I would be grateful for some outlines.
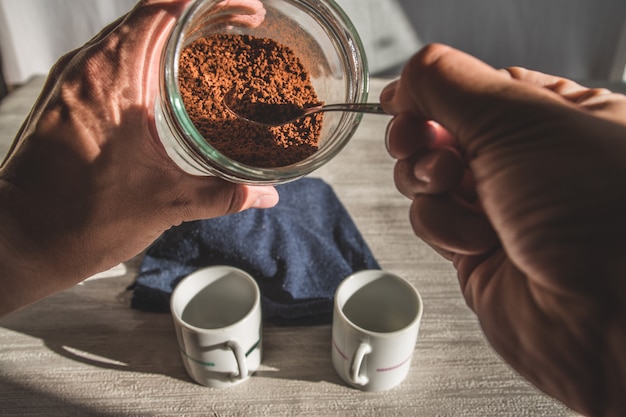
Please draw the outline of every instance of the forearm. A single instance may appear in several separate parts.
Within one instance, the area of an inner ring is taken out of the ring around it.
[[[58,270],[46,260],[43,249],[46,245],[42,235],[37,234],[38,226],[37,217],[33,215],[34,208],[20,192],[7,182],[0,178],[0,289],[0,316],[4,315],[36,301],[67,286],[59,278]]]
[[[15,196],[10,190],[6,183],[0,183],[0,288],[0,315],[3,315],[31,302],[33,292],[27,289],[35,285],[30,282],[30,278],[37,273],[30,268],[37,268],[26,260],[24,236],[22,225],[16,217],[15,212],[19,203],[14,200]],[[35,293],[40,290],[34,289]]]

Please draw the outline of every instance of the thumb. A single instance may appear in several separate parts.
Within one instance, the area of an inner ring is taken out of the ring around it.
[[[270,208],[278,204],[279,196],[274,186],[252,186],[233,183],[216,178],[187,178],[193,183],[186,187],[187,196],[181,200],[186,202],[183,210],[177,209],[178,214],[182,216],[182,221],[190,221],[217,217],[242,211],[251,208]]]

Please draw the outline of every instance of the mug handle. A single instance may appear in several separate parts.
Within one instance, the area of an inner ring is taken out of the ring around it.
[[[361,376],[359,375],[360,371],[365,355],[371,353],[372,349],[370,345],[366,343],[362,342],[356,350],[350,365],[350,379],[354,384],[363,386],[369,382],[369,378],[365,375]]]
[[[231,349],[234,354],[239,370],[238,374],[232,373],[231,375],[231,379],[245,379],[248,375],[248,368],[245,353],[242,348],[240,344],[233,340],[227,342],[226,346]]]

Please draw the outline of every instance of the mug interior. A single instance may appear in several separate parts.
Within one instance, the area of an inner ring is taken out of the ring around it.
[[[228,268],[206,268],[188,276],[179,283],[172,296],[172,313],[185,325],[201,329],[214,329],[225,328],[243,320],[246,316],[252,312],[259,301],[259,293],[258,288],[251,277],[239,270]]]
[[[381,272],[362,276],[353,276],[350,281],[340,287],[337,298],[337,304],[344,317],[355,326],[367,331],[379,333],[385,333],[396,332],[409,327],[421,317],[421,301],[417,292],[410,283],[399,277]]]

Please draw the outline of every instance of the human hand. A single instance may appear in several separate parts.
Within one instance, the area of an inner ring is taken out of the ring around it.
[[[415,233],[454,264],[467,304],[476,313],[488,339],[503,358],[538,387],[579,412],[595,416],[619,416],[626,408],[626,319],[626,192],[623,184],[626,177],[626,97],[603,90],[588,89],[568,80],[518,68],[498,71],[469,56],[442,45],[430,45],[415,55],[405,67],[399,80],[388,86],[380,96],[384,109],[395,116],[388,128],[387,144],[390,154],[398,159],[395,170],[396,187],[411,200],[410,219]]]
[[[189,1],[180,0],[148,0],[140,3],[126,16],[111,24],[83,47],[61,58],[52,70],[40,97],[22,128],[0,172],[0,315],[57,291],[69,287],[95,273],[109,268],[138,254],[164,231],[181,222],[224,215],[253,207],[265,208],[275,205],[278,198],[274,187],[254,187],[232,184],[216,178],[193,177],[180,170],[167,156],[154,131],[153,108],[158,86],[159,60],[168,32]],[[233,8],[239,13],[238,24],[254,24],[265,11],[259,0],[226,0],[217,6]]]

